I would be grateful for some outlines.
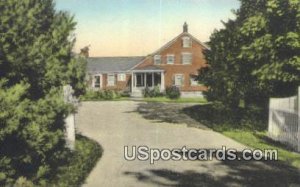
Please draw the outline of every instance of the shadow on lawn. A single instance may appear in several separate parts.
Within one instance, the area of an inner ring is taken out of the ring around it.
[[[140,172],[125,172],[124,175],[131,176],[142,182],[156,186],[172,186],[187,187],[210,186],[256,186],[300,186],[300,175],[299,171],[278,161],[223,161],[221,162],[199,161],[199,171],[189,170],[181,172],[164,169],[153,169]],[[222,169],[226,170],[225,175],[217,175]]]

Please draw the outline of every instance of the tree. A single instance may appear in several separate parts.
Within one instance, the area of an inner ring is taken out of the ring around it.
[[[72,107],[64,103],[62,93],[62,86],[66,84],[70,84],[75,87],[76,94],[83,93],[84,89],[83,84],[86,63],[81,58],[75,58],[71,51],[74,45],[75,40],[72,34],[75,27],[75,23],[72,16],[65,12],[59,11],[55,11],[53,0],[8,0],[6,1],[0,1],[0,129],[0,185],[11,184],[18,178],[23,176],[31,180],[35,183],[46,179],[49,174],[55,169],[59,162],[66,154],[64,138],[64,118],[72,109]]]
[[[269,97],[281,97],[295,94],[300,82],[300,0],[289,0],[285,1],[275,0],[241,0],[241,7],[235,12],[236,16],[236,20],[231,20],[223,24],[225,28],[214,32],[211,37],[209,44],[212,49],[205,54],[209,65],[208,69],[202,71],[199,78],[210,88],[206,94],[208,99],[220,101],[227,105],[233,105],[237,107],[239,100],[244,100],[247,105],[258,105],[265,107],[268,101]]]

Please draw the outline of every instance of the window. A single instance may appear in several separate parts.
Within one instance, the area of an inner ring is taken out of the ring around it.
[[[182,53],[182,64],[192,64],[192,53]]]
[[[118,74],[118,81],[126,81],[126,75],[127,74],[122,73]]]
[[[93,87],[96,88],[100,88],[101,86],[101,76],[99,75],[95,75],[93,81]]]
[[[175,60],[175,55],[171,54],[170,54],[168,55],[167,56],[167,64],[174,64]]]
[[[182,40],[183,43],[182,44],[183,48],[190,48],[192,46],[192,42],[191,38],[186,36],[187,37],[183,37]]]
[[[156,65],[161,64],[161,55],[155,55],[154,58],[154,64]]]
[[[190,80],[191,86],[195,86],[199,85],[198,80],[197,82],[196,77],[190,77]]]
[[[184,84],[184,78],[182,74],[176,74],[174,77],[174,85],[177,86],[183,86]]]
[[[113,74],[108,74],[107,81],[107,86],[114,86],[115,84],[115,75]]]

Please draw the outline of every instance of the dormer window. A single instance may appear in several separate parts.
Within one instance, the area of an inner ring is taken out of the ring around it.
[[[183,37],[182,40],[183,43],[182,44],[183,48],[190,48],[192,46],[192,42],[191,38],[186,36],[187,37]]]
[[[154,64],[157,65],[161,64],[161,55],[155,55],[154,58]]]

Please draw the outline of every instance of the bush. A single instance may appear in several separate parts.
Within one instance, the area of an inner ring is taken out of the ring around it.
[[[181,92],[180,94],[180,90],[179,88],[175,86],[170,86],[172,87],[167,87],[166,90],[166,96],[171,99],[176,99],[180,98]]]
[[[96,164],[99,159],[101,158],[103,151],[102,147],[95,141],[81,135],[76,135],[76,140],[75,151],[69,154],[71,155],[67,161],[58,168],[57,172],[53,173],[51,180],[49,182],[50,186],[79,186],[84,183],[84,181]]]
[[[87,101],[104,100],[110,100],[117,99],[121,97],[121,93],[117,91],[113,90],[103,90],[97,91],[89,90],[91,91],[87,91],[85,95],[80,97],[81,100]]]
[[[145,88],[143,94],[144,92],[144,97],[159,97],[163,96],[163,93],[161,93],[160,88],[159,86],[156,86],[152,89],[151,89],[148,87]]]

